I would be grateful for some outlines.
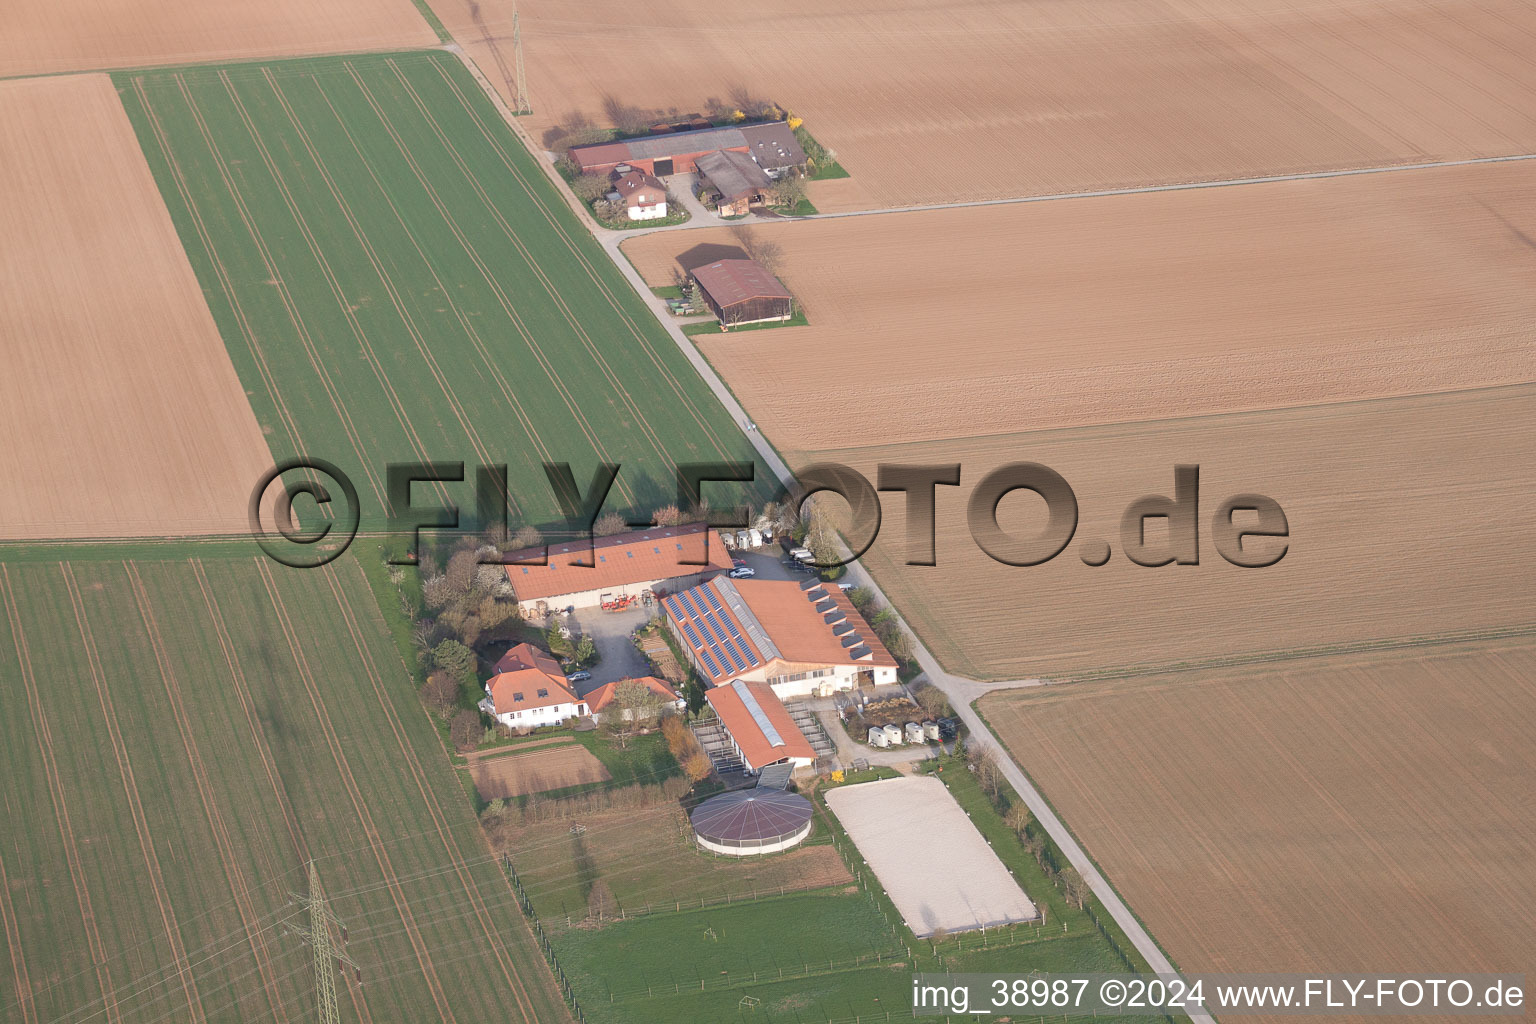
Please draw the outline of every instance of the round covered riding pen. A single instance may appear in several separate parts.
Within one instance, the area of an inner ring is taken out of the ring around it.
[[[773,853],[794,847],[806,838],[811,828],[812,806],[806,798],[780,790],[756,788],[723,794],[706,800],[691,813],[691,822],[700,848],[723,855],[741,857]]]

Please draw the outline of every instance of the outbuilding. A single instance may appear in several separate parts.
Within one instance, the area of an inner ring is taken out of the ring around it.
[[[720,322],[722,329],[754,323],[789,320],[794,314],[794,297],[777,278],[758,262],[748,259],[725,259],[695,268],[689,274],[711,310]]]

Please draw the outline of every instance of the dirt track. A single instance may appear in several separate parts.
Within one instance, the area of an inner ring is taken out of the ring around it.
[[[14,0],[8,3],[0,30],[0,77],[167,64],[244,60],[266,56],[290,56],[436,45],[437,38],[410,0],[326,0],[322,3],[287,0],[275,3],[244,3],[233,0],[199,0],[195,2],[124,3],[107,0]]]
[[[823,211],[1069,191],[1080,189],[1536,151],[1536,68],[1521,50],[1536,23],[1536,9],[1517,0],[1351,0],[1294,5],[1270,0],[1113,0],[1090,4],[1060,0],[1011,5],[969,0],[916,5],[873,0],[828,5],[799,0],[771,9],[690,1],[638,10],[618,0],[432,0],[432,6],[500,90],[512,93],[512,9],[520,9],[535,135],[578,114],[602,125],[607,96],[638,107],[694,113],[711,97],[739,106],[742,95],[772,100],[802,114],[818,140],[836,150],[854,178],[815,184],[811,197]]]
[[[583,746],[570,744],[474,762],[468,769],[478,791],[483,799],[505,798],[549,791],[586,783],[606,781],[611,777],[606,768]]]
[[[272,459],[110,79],[93,75],[0,83],[0,323],[9,360],[0,387],[0,472],[9,483],[0,494],[0,538],[128,537],[242,532],[249,491]]]
[[[1536,301],[1526,268],[1536,227],[1535,162],[1403,172],[1388,175],[758,226],[752,232],[782,247],[782,277],[806,308],[812,326],[750,335],[701,337],[700,346],[776,446],[791,451],[1326,402],[1536,380]],[[659,233],[630,240],[623,248],[651,283],[669,283],[674,266],[698,264],[737,245],[731,229]],[[808,372],[785,388],[784,366],[824,367],[830,359],[839,372]],[[805,416],[807,400],[823,407],[822,415]],[[775,358],[763,359],[762,344],[771,338]]]
[[[1526,751],[1536,720],[1536,646],[1528,639],[1497,644],[1452,646],[1385,656],[1331,658],[1265,667],[1016,692],[984,699],[981,710],[1181,968],[1191,971],[1291,970],[1366,971],[1418,970],[1452,962],[1465,971],[1517,970],[1536,954],[1536,837],[1527,808],[1536,777]]]

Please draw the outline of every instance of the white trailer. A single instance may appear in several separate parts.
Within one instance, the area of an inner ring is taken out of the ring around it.
[[[923,731],[927,740],[935,742],[940,741],[941,737],[940,730],[938,723],[932,720],[925,720],[922,724]]]
[[[733,533],[722,531],[719,535],[722,542],[727,549],[734,549],[735,545],[735,538]]]
[[[751,547],[756,548],[761,547],[764,541],[763,533],[756,528],[748,530],[748,536],[751,542]]]
[[[883,728],[884,734],[889,744],[894,745],[901,745],[903,741],[903,734],[901,728],[894,724],[886,724]]]
[[[750,533],[746,530],[741,530],[736,535],[736,541],[738,549],[746,549],[752,546],[750,540]]]
[[[923,743],[925,738],[925,733],[923,728],[918,722],[908,722],[905,726],[905,739],[907,743],[919,744]]]
[[[869,728],[868,740],[871,745],[881,748],[885,748],[889,746],[889,741],[884,730],[876,725]]]

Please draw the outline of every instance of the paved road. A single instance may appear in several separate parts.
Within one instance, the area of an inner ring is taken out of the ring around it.
[[[606,683],[620,679],[635,678],[649,674],[649,666],[629,635],[649,620],[652,610],[643,608],[613,613],[605,613],[598,609],[580,609],[576,616],[580,631],[592,636],[599,655],[599,663],[591,669],[592,678],[577,685],[578,695],[584,696]]]
[[[1042,684],[1036,679],[989,684],[946,673],[915,634],[911,634],[914,654],[932,682],[945,691],[976,742],[996,751],[1005,776],[1070,863],[1076,868],[1154,972],[1174,974],[1173,967],[1057,816],[969,705],[990,690]],[[685,335],[618,247],[623,238],[647,231],[613,232],[597,226],[546,160],[539,161],[569,205],[590,228],[621,274],[626,278],[726,410],[735,418],[767,467],[786,485],[792,478],[788,468],[762,436],[721,379]],[[1352,175],[1528,159],[1536,159],[1535,155],[1362,169],[1283,176],[1045,196],[839,214],[817,215],[817,219],[936,209],[1192,189]],[[543,150],[505,106],[497,92],[470,61],[465,62],[515,132],[536,155]],[[895,607],[860,563],[849,564],[849,581],[872,589],[888,606]],[[1202,1011],[1189,1014],[1194,1024],[1215,1024],[1210,1015]],[[691,224],[654,230],[688,229]]]

